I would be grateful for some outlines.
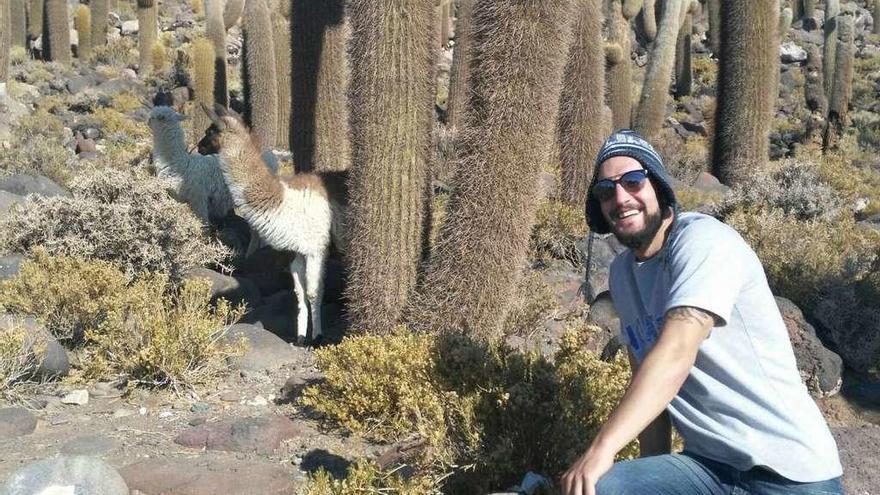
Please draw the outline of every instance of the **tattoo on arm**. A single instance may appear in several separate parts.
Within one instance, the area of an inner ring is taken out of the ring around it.
[[[713,326],[715,322],[715,317],[710,313],[697,308],[685,306],[671,308],[666,314],[665,317],[667,321],[680,321],[693,323],[702,326]]]

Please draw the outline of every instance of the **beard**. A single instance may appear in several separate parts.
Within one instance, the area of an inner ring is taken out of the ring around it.
[[[652,213],[645,212],[645,225],[641,230],[631,233],[624,233],[618,232],[616,228],[612,228],[613,233],[619,242],[628,248],[633,250],[637,250],[646,246],[651,242],[661,227],[663,219],[660,211],[656,211]]]

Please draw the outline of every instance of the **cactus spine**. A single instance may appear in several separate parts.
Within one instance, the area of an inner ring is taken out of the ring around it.
[[[471,76],[471,95],[453,191],[448,203],[446,220],[440,230],[413,316],[415,327],[430,330],[464,330],[479,339],[490,340],[498,337],[509,308],[510,298],[524,264],[536,207],[535,187],[541,168],[552,148],[556,108],[558,104],[570,30],[567,25],[572,14],[568,0],[476,0],[472,24],[473,64]]]
[[[214,94],[215,102],[224,106],[228,106],[227,75],[226,40],[226,34],[223,17],[223,5],[222,0],[206,0],[204,4],[206,20],[206,35],[212,42],[214,49]]]
[[[294,164],[298,170],[335,171],[348,169],[352,158],[347,95],[350,73],[346,48],[350,29],[345,17],[345,0],[293,0],[291,18],[293,37],[291,41],[292,60],[291,79],[292,119],[290,140]],[[435,25],[425,27],[436,41]]]
[[[622,7],[623,8],[622,13],[626,20],[629,20],[637,16],[639,12],[643,6],[643,0],[621,0],[623,4]]]
[[[139,67],[138,65],[139,76],[143,78],[149,75],[152,71],[152,58],[153,48],[156,42],[158,34],[158,6],[155,0],[136,0],[137,7],[138,31]]]
[[[89,7],[91,10],[90,14],[91,24],[91,40],[94,47],[104,46],[107,41],[108,15],[109,5],[107,0],[90,0]]]
[[[473,0],[459,0],[457,11],[457,18],[455,30],[455,42],[450,77],[449,94],[447,108],[447,123],[450,128],[457,129],[461,127],[466,104],[470,61],[470,46],[472,41],[470,31],[470,27],[473,10]]]
[[[11,37],[10,46],[27,47],[27,16],[26,14],[27,0],[10,0],[10,15],[9,20],[10,24],[9,29]]]
[[[355,331],[388,332],[398,322],[415,286],[420,261],[422,257],[423,211],[429,167],[434,94],[434,69],[436,49],[436,22],[434,0],[354,0],[349,4],[352,33],[350,48],[351,60],[351,92],[353,154],[350,183],[349,231],[351,235],[349,280],[347,292],[352,325]]]
[[[836,66],[836,48],[838,40],[838,16],[840,12],[839,0],[826,0],[825,21],[823,27],[824,40],[823,51],[823,67],[824,87],[826,99],[830,100],[833,87],[834,73]]]
[[[656,38],[658,30],[657,21],[656,19],[655,0],[643,0],[643,5],[641,13],[643,34],[648,41],[652,41]]]
[[[225,2],[223,9],[223,21],[225,29],[227,30],[237,23],[241,16],[244,9],[245,0],[229,0]]]
[[[557,137],[561,175],[561,198],[572,205],[583,206],[587,188],[592,175],[592,166],[599,149],[608,132],[609,122],[605,120],[604,110],[605,67],[605,54],[602,32],[601,0],[578,0],[575,18],[572,29],[573,38],[568,52],[568,59],[564,71],[557,125]]]
[[[676,45],[679,29],[681,12],[684,7],[683,0],[667,0],[665,4],[658,35],[650,55],[639,104],[636,110],[634,129],[650,140],[659,132],[665,116],[670,84],[674,66]]]
[[[675,64],[675,88],[674,95],[678,98],[691,94],[693,79],[691,54],[693,9],[695,4],[690,0],[686,0],[686,5],[690,4],[684,12],[676,43]]]
[[[75,27],[77,31],[78,40],[77,57],[81,60],[87,60],[91,57],[92,47],[92,40],[91,35],[92,31],[91,13],[88,5],[80,5],[75,12]]]
[[[779,9],[778,0],[757,0],[746,2],[739,0],[721,0],[722,27],[717,106],[715,125],[713,172],[722,183],[731,186],[745,183],[753,173],[765,167],[768,159],[768,137],[776,95],[771,86],[776,79],[774,72],[779,72],[779,50],[777,33]]]
[[[605,53],[609,55],[617,52],[621,53],[619,58],[611,56],[607,60],[606,71],[608,104],[611,110],[613,118],[612,126],[614,130],[629,128],[631,124],[632,104],[632,65],[630,57],[631,48],[630,31],[629,23],[622,12],[622,0],[612,0],[609,5],[609,23],[608,40],[613,47]]]
[[[28,0],[27,17],[27,32],[28,40],[31,41],[35,40],[42,35],[44,24],[44,0]]]
[[[44,9],[43,54],[44,60],[54,61],[69,65],[71,61],[70,37],[69,30],[70,30],[66,0],[45,0]]]
[[[278,100],[278,107],[276,131],[276,147],[290,149],[290,133],[292,116],[291,109],[291,38],[290,23],[278,10],[272,10],[271,15],[273,26],[273,39],[275,54]]]
[[[823,146],[826,150],[833,147],[838,137],[848,122],[848,108],[852,95],[852,83],[854,71],[854,56],[853,23],[851,15],[838,15],[838,21],[839,39],[837,44],[836,65],[832,87],[831,97],[829,101],[825,137],[823,141]]]
[[[192,63],[194,99],[196,103],[204,103],[210,107],[215,103],[214,90],[214,83],[215,71],[213,42],[206,38],[200,37],[193,41],[191,59]],[[192,141],[198,141],[211,124],[210,118],[202,111],[196,111],[193,117],[192,126]]]
[[[245,117],[263,147],[273,148],[275,146],[278,109],[277,82],[272,25],[268,7],[265,0],[248,0],[245,6],[242,25],[243,43],[242,65],[245,103]]]

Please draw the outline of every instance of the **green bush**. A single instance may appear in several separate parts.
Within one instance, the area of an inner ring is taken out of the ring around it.
[[[28,378],[35,370],[45,350],[45,343],[23,328],[12,326],[12,327],[0,330],[0,394],[5,394],[17,383]]]
[[[584,212],[561,201],[553,200],[548,200],[539,205],[536,216],[536,221],[531,233],[530,246],[532,257],[539,260],[559,259],[566,260],[576,267],[582,266],[583,262],[578,243],[584,239],[587,233],[584,217]]]
[[[357,462],[349,468],[346,478],[339,480],[334,480],[328,472],[321,469],[311,477],[304,491],[304,495],[350,495],[375,494],[400,495],[434,495],[440,493],[437,481],[429,476],[418,476],[407,478],[394,471],[390,472],[381,471],[375,464],[364,462]]]

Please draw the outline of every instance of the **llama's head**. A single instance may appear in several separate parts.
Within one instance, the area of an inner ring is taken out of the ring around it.
[[[250,132],[241,115],[218,104],[215,105],[213,110],[202,104],[203,109],[209,117],[212,123],[206,132],[205,136],[199,144],[201,154],[201,148],[203,141],[206,150],[211,149],[221,150],[240,146],[245,142],[251,140]]]
[[[220,138],[221,132],[219,127],[214,122],[206,129],[205,134],[197,144],[197,150],[199,154],[204,155],[218,154],[220,151]]]
[[[165,129],[174,128],[180,128],[179,124],[180,122],[188,119],[188,117],[177,112],[169,106],[155,106],[151,111],[148,121],[148,125],[154,134],[165,131]]]

